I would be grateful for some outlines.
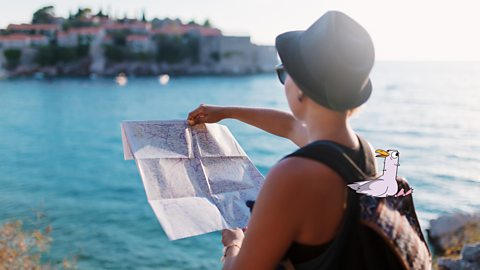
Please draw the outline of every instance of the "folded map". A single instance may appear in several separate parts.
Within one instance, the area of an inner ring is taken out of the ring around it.
[[[264,178],[251,161],[230,132],[227,127],[219,124],[199,124],[191,127],[185,120],[170,120],[166,121],[123,121],[121,125],[124,156],[126,160],[135,160],[143,182],[148,200],[165,233],[170,240],[174,240],[207,233],[227,228],[246,227],[250,216],[250,211],[246,204],[247,200],[255,200],[262,185]]]

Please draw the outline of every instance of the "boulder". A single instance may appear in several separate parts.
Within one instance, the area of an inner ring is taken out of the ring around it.
[[[480,212],[478,213],[456,213],[442,216],[434,220],[430,221],[430,227],[427,231],[428,237],[436,255],[441,256],[445,255],[458,254],[464,244],[480,241]]]
[[[476,270],[480,269],[480,242],[472,245],[465,245],[463,248],[461,254],[463,255],[457,259],[444,258],[440,258],[437,260],[438,270]]]
[[[461,253],[462,259],[470,262],[475,263],[480,265],[480,242],[479,242],[475,244],[466,245],[464,246]]]

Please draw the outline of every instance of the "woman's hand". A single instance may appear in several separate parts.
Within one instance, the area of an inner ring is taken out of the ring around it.
[[[201,105],[191,112],[189,113],[188,118],[188,124],[193,125],[199,124],[202,123],[214,123],[218,122],[226,117],[224,112],[225,112],[224,107],[218,106],[209,105],[201,104]]]
[[[225,246],[229,245],[233,243],[241,244],[242,243],[245,236],[244,232],[246,231],[246,228],[242,229],[238,228],[234,229],[223,229],[222,234],[222,244]]]

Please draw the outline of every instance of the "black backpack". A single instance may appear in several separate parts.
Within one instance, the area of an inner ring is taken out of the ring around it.
[[[407,269],[418,270],[431,269],[431,254],[420,227],[415,211],[412,194],[404,197],[393,197],[379,198],[356,193],[353,189],[348,188],[347,206],[337,235],[328,248],[308,269],[380,269],[384,270]],[[350,184],[354,182],[372,178],[372,176],[367,176],[344,151],[341,147],[329,141],[315,141],[284,157],[294,156],[307,158],[319,161],[333,169],[345,180],[346,184]],[[373,155],[369,145],[364,139],[358,136],[361,146],[365,152],[366,157]],[[276,269],[296,269],[288,258],[285,258]],[[397,177],[399,189],[409,190],[410,188],[405,178]],[[246,204],[253,207],[253,202]]]

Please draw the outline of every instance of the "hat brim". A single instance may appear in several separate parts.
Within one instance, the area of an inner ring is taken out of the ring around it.
[[[300,44],[301,44],[300,40],[304,31],[290,31],[281,34],[276,37],[275,45],[281,61],[283,65],[289,76],[302,91],[308,96],[316,93],[313,90],[316,88],[312,85],[307,85],[310,80],[307,76],[308,72],[302,59]]]
[[[372,91],[372,84],[369,78],[367,82],[355,97],[350,97],[340,104],[330,104],[330,103],[327,97],[326,89],[318,89],[322,87],[314,84],[313,80],[308,76],[312,71],[306,70],[306,66],[304,63],[302,53],[301,55],[302,48],[300,47],[303,31],[289,31],[276,36],[275,45],[281,61],[285,69],[290,77],[301,90],[311,99],[323,106],[338,111],[343,111],[360,106],[368,100]],[[341,93],[345,93],[349,91],[338,91]]]

